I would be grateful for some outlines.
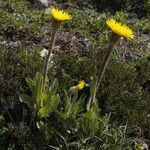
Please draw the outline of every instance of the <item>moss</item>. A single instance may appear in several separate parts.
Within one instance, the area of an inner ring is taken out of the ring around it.
[[[140,126],[141,124],[141,120],[143,120],[144,114],[142,114],[139,118],[139,114],[143,108],[145,108],[148,104],[149,94],[143,88],[141,83],[144,79],[145,86],[149,79],[148,62],[145,62],[145,64],[140,64],[144,66],[140,68],[144,71],[141,71],[137,72],[135,66],[128,64],[119,60],[116,60],[113,56],[107,69],[98,93],[98,102],[101,109],[101,114],[111,113],[112,121],[116,121],[120,124],[127,122],[130,124]],[[97,70],[95,65],[101,63],[103,56],[102,52],[97,56],[99,61],[99,62],[95,61],[94,63],[93,59],[87,58],[81,59],[81,60],[69,54],[65,54],[60,55],[56,58],[57,64],[56,76],[59,80],[60,84],[60,90],[67,89],[76,84],[80,80],[84,80],[88,83],[90,83],[90,77],[96,74]],[[139,75],[140,72],[145,75]],[[142,69],[147,68],[146,71]],[[148,89],[148,83],[146,88]],[[142,77],[142,79],[139,78]]]
[[[28,113],[23,114],[28,108],[19,102],[19,95],[23,92],[27,92],[31,94],[25,81],[25,77],[34,77],[36,72],[41,70],[42,61],[39,55],[39,51],[43,48],[42,40],[47,36],[46,38],[50,39],[49,32],[50,28],[49,24],[50,20],[49,16],[40,11],[27,1],[23,0],[18,1],[14,0],[3,0],[0,3],[0,7],[2,11],[0,11],[0,30],[1,38],[4,42],[6,40],[12,42],[21,41],[21,44],[17,46],[11,45],[0,46],[0,113],[4,113],[5,123],[7,125],[13,122],[12,126],[15,131],[25,129],[17,123],[22,122],[22,117],[24,120],[24,126],[26,129],[26,124],[28,125],[32,115],[27,116]],[[136,125],[141,126],[148,134],[148,128],[147,117],[150,111],[148,107],[150,104],[149,86],[150,68],[149,56],[141,60],[133,61],[132,67],[130,62],[126,63],[117,59],[112,55],[111,60],[108,66],[97,96],[98,102],[101,109],[101,114],[103,115],[111,113],[111,121],[121,124],[129,123],[131,125]],[[50,81],[55,77],[59,79],[59,91],[61,98],[60,110],[64,105],[63,89],[67,90],[72,86],[77,84],[79,80],[84,80],[88,83],[90,83],[90,77],[96,74],[101,65],[103,59],[104,53],[103,49],[105,49],[109,42],[108,31],[106,28],[105,22],[111,11],[100,14],[95,10],[85,9],[81,10],[77,9],[72,9],[72,6],[68,8],[73,16],[73,19],[62,27],[63,32],[69,32],[69,37],[82,38],[86,38],[88,41],[88,48],[85,48],[83,53],[76,57],[76,49],[70,46],[63,47],[64,43],[60,42],[60,46],[64,51],[59,54],[54,54],[54,65],[52,69],[49,73]],[[27,136],[33,135],[26,141],[23,139],[23,145],[26,142],[32,145],[34,143],[42,147],[45,142],[41,134],[37,128],[33,131],[32,127],[28,129],[31,133]],[[149,26],[147,18],[142,20],[137,19],[131,21],[138,32],[148,34],[149,32]],[[56,127],[55,125],[61,126],[61,130],[58,131],[62,134],[64,132],[67,137],[66,130],[69,128],[62,123],[56,122],[54,118],[51,116],[46,120],[45,124],[49,123],[50,124],[48,128],[52,129],[51,126]],[[53,132],[54,138],[51,139],[52,143],[57,144],[57,140],[63,142],[61,138],[59,139]],[[34,42],[34,46],[26,45],[25,42],[32,42],[33,38],[37,39]],[[15,143],[20,138],[21,134],[15,137],[16,138],[15,142],[11,138],[9,142]],[[123,47],[123,50],[126,51],[127,47]],[[13,134],[11,131],[10,136],[12,138]],[[14,117],[12,122],[10,116]],[[134,48],[131,44],[130,49]],[[119,20],[122,17],[117,16]],[[119,16],[123,16],[124,21],[124,14]],[[61,132],[63,129],[66,131]],[[121,1],[118,1],[119,5]]]
[[[94,63],[92,59],[86,57],[80,58],[79,59],[72,55],[63,53],[64,54],[60,54],[62,55],[57,56],[56,61],[56,77],[59,79],[60,83],[60,89],[69,89],[69,88],[77,83],[78,83],[79,80],[84,80],[88,83],[90,82],[90,78],[94,73],[96,70],[94,66]]]
[[[69,22],[65,24],[64,23],[64,28],[67,29],[71,30],[71,32],[77,36],[79,36],[86,37],[91,39],[92,38],[97,38],[101,35],[103,31],[106,27],[105,25],[105,21],[107,16],[106,13],[100,14],[93,10],[94,11],[89,10],[83,11],[84,10],[71,9],[71,13],[73,17],[73,19]],[[100,18],[102,19],[98,19],[98,17]]]
[[[32,35],[36,35],[37,34],[42,35],[43,33],[43,25],[49,20],[49,16],[44,13],[44,11],[41,11],[35,8],[33,9],[32,5],[29,2],[25,1],[20,1],[8,0],[10,1],[5,1],[2,3],[0,3],[0,6],[2,10],[0,13],[1,16],[0,21],[1,26],[0,27],[0,32],[2,35],[8,37],[15,36],[18,38],[15,40],[20,40]]]
[[[40,65],[41,67],[41,62],[40,57],[37,51],[36,51],[32,53],[27,50],[20,47],[13,49],[15,48],[9,48],[9,50],[4,47],[0,47],[0,57],[1,61],[0,65],[1,79],[1,93],[10,103],[10,105],[15,102],[17,102],[19,93],[23,92],[25,89],[26,88],[25,77],[29,76],[33,77],[38,70],[39,72]]]
[[[99,95],[99,104],[102,110],[102,113],[111,113],[112,119],[121,123],[124,122],[128,121],[133,124],[139,123],[137,119],[138,119],[138,116],[139,110],[141,106],[142,93],[140,85],[135,81],[135,75],[134,69],[131,68],[127,65],[123,63],[114,61],[111,61],[107,70],[101,86],[100,88]]]

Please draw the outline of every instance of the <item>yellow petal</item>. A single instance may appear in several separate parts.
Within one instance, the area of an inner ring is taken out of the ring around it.
[[[65,21],[72,19],[71,15],[70,15],[66,12],[58,9],[56,8],[52,8],[51,10],[51,14],[54,20],[62,22]]]
[[[108,19],[106,22],[106,23],[108,26],[113,32],[114,33],[119,36],[129,38],[127,39],[132,39],[134,37],[133,32],[128,26],[124,25],[119,22],[118,22],[114,19],[110,18],[112,19]]]

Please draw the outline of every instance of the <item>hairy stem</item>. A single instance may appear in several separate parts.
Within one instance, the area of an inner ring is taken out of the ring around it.
[[[97,82],[97,86],[98,88],[102,80],[102,78],[105,72],[107,66],[112,52],[114,47],[118,41],[119,39],[117,36],[112,34],[111,40],[109,45],[106,51],[102,64],[101,68],[98,74]]]
[[[50,57],[52,53],[52,52],[55,42],[57,34],[57,33],[59,29],[60,24],[56,22],[53,22],[53,29],[52,33],[51,40],[48,53],[45,59],[43,73],[44,76],[43,81],[43,90],[45,87],[46,77],[48,72],[48,68],[49,62],[51,58]]]
[[[96,91],[92,98],[92,105],[95,104],[96,100],[96,95],[101,82],[107,66],[112,52],[114,47],[117,43],[119,41],[119,37],[112,33],[110,41],[110,43],[107,49],[103,60],[102,63],[101,67],[99,71],[96,83],[96,87],[97,87]]]

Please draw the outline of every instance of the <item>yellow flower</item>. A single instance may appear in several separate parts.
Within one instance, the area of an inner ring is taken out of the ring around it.
[[[52,8],[51,10],[51,14],[54,20],[61,22],[66,21],[72,19],[71,15],[70,15],[66,12],[63,11],[56,8]]]
[[[110,27],[108,28],[112,28],[111,29],[115,34],[119,36],[129,38],[127,39],[132,39],[134,37],[133,32],[128,26],[124,25],[119,22],[118,22],[114,19],[108,19],[106,22],[106,24]]]
[[[76,87],[77,90],[82,90],[86,85],[85,81],[84,80],[80,80],[82,81],[79,81],[79,83]]]

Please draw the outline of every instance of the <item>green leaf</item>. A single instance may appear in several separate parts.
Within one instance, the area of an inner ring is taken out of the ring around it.
[[[38,72],[37,71],[35,79],[33,80],[29,78],[26,78],[26,80],[30,88],[30,91],[31,89],[33,95],[32,96],[32,101],[34,102],[33,106],[36,106],[36,109],[38,109],[42,107],[44,102],[44,99],[45,101],[48,97],[49,96],[45,93],[44,95],[43,90],[43,78],[44,78],[42,74]],[[49,85],[48,80],[46,77],[46,87],[48,90],[48,83]]]
[[[67,113],[71,105],[71,102],[69,101],[67,101],[64,109],[64,113]]]
[[[43,101],[45,97],[42,92],[43,88],[43,75],[38,72],[37,71],[36,76],[35,82],[36,82],[35,86],[35,90],[33,94],[33,97],[36,101],[37,105],[37,109],[41,107],[42,105],[43,107]]]
[[[64,109],[64,113],[67,113],[71,105],[71,100],[68,96],[66,92],[66,90],[64,96],[65,96],[66,104]]]
[[[25,94],[22,94],[22,96],[21,94],[19,98],[21,102],[26,103],[31,109],[35,109],[34,108],[35,101],[32,99],[33,98]]]
[[[96,98],[97,86],[97,77],[96,76],[92,77],[92,78],[90,86],[90,96],[87,102],[86,108],[88,112],[89,111],[92,105],[96,102]]]
[[[79,113],[79,111],[80,113],[83,108],[83,106],[85,102],[85,96],[81,96],[79,100],[75,103],[73,110],[73,116],[76,117]]]
[[[89,111],[91,107],[92,101],[92,97],[88,97],[90,98],[88,99],[86,107],[87,111]]]
[[[97,83],[96,85],[97,81],[96,83],[97,79],[95,75],[92,79],[90,87],[90,96],[92,97],[96,94],[97,88]]]
[[[69,116],[67,113],[60,112],[57,112],[58,115],[61,119],[66,120],[70,117]]]
[[[51,99],[48,99],[47,104],[43,106],[43,107],[39,109],[38,114],[38,116],[42,118],[46,116],[56,110],[57,107],[60,101],[60,99],[58,95],[54,95],[49,98]]]
[[[3,127],[0,128],[0,135],[4,134],[5,132],[9,131],[9,129],[3,126]]]
[[[54,80],[50,87],[47,86],[47,90],[45,87],[46,94],[44,91],[45,97],[45,98],[43,102],[43,105],[46,105],[48,103],[49,99],[48,97],[50,97],[56,94],[58,86],[58,81],[59,80],[55,79]]]
[[[31,78],[26,78],[26,81],[32,93],[34,92],[35,88],[35,84],[34,80],[30,79]]]
[[[58,85],[58,80],[55,78],[51,86],[50,85],[50,90],[49,88],[50,93],[48,94],[52,95],[55,95],[57,91]]]
[[[83,108],[82,105],[83,107],[83,102],[79,101],[75,104],[75,105],[73,109],[73,117],[76,117],[82,109]]]
[[[72,93],[71,100],[71,104],[68,111],[68,115],[72,113],[75,105],[76,103],[76,102],[78,95],[77,91],[75,91]]]
[[[87,112],[83,115],[84,117],[85,118],[89,120],[92,120],[97,119],[99,111],[99,109],[97,105],[93,105],[91,109],[89,109],[91,110]]]

